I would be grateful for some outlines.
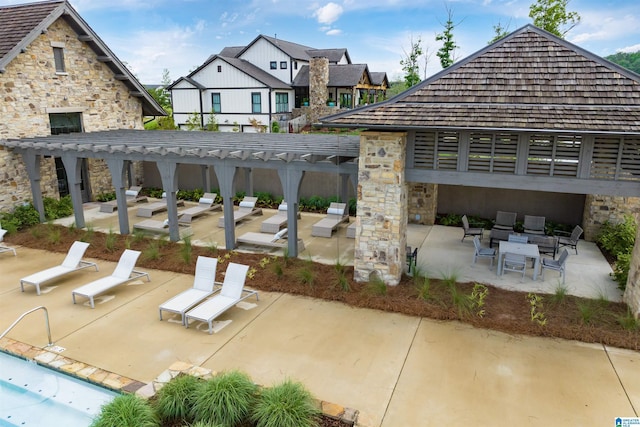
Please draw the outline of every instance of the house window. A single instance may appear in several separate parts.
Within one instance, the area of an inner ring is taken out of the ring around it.
[[[219,65],[217,67],[217,72],[220,72],[218,73],[222,72],[222,67],[223,66]]]
[[[298,69],[298,65],[297,61],[294,61],[294,69],[296,70]]]
[[[261,93],[257,92],[255,92],[251,94],[252,106],[252,113],[261,113]]]
[[[212,93],[212,109],[213,113],[221,113],[221,100],[220,93]]]
[[[82,132],[81,113],[51,113],[49,115],[51,131],[51,135],[55,135],[67,133]]]
[[[275,94],[276,106],[276,113],[285,113],[289,112],[288,99],[288,93],[277,93]]]
[[[281,61],[280,64],[280,69],[287,69],[287,62],[285,61]]]
[[[61,47],[53,47],[54,60],[56,72],[58,73],[62,73],[66,72],[65,66],[64,55],[64,49]]]
[[[277,69],[277,62],[275,61],[271,61],[270,64],[270,69],[274,70]]]

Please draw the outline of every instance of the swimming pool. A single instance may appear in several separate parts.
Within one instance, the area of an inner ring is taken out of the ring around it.
[[[118,394],[113,392],[70,376],[2,352],[0,352],[0,427],[11,426],[32,426],[45,427],[52,426],[86,427],[90,425],[92,420],[100,411],[102,405],[112,400]]]

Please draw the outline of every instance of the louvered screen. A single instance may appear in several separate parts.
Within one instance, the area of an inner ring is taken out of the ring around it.
[[[622,155],[620,163],[620,172],[618,175],[618,179],[623,180],[640,180],[640,138],[629,138],[625,137],[624,139]]]
[[[497,173],[508,173],[512,174],[515,173],[518,143],[518,136],[515,134],[496,134],[494,153],[493,167],[492,172]]]
[[[457,170],[457,165],[459,141],[459,134],[456,132],[437,132],[437,170]]]
[[[468,160],[468,170],[476,172],[491,172],[493,165],[494,139],[494,134],[488,134],[472,133],[470,136],[470,144]]]
[[[619,137],[611,137],[599,136],[595,138],[594,145],[591,169],[591,178],[600,179],[612,180],[616,179],[616,172],[618,163],[618,159],[621,154],[621,141]]]
[[[529,155],[527,163],[527,174],[538,175],[576,177],[578,172],[578,168],[581,143],[581,137],[577,135],[562,135],[558,136],[548,135],[533,135],[529,140]]]
[[[435,148],[436,132],[416,132],[415,136],[414,153],[414,164],[416,168],[428,169],[433,170],[434,168]]]
[[[536,175],[551,175],[553,152],[553,136],[549,135],[532,135],[529,140],[529,155],[527,163],[527,174]]]
[[[561,135],[556,138],[554,155],[553,158],[553,164],[552,175],[556,176],[577,177],[581,145],[581,137],[576,135]]]

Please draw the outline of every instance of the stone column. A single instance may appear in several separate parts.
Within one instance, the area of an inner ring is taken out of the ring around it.
[[[612,223],[623,223],[625,215],[636,215],[640,213],[640,198],[636,197],[627,197],[600,195],[587,195],[585,199],[585,205],[583,215],[583,220],[584,238],[588,241],[594,241],[600,231],[602,224],[608,221]]]
[[[372,274],[376,274],[388,285],[398,285],[403,272],[406,258],[407,197],[405,176],[406,132],[362,132],[360,139],[359,171],[357,192],[358,214],[354,268],[355,281],[369,281]]]
[[[628,305],[630,309],[637,319],[640,314],[640,227],[637,227],[636,240],[632,253],[632,257],[625,290],[623,297],[624,302]],[[636,215],[636,223],[638,219]]]
[[[329,62],[327,58],[321,57],[310,58],[309,69],[310,118],[309,118],[312,124],[317,122],[320,116],[326,115],[326,102],[328,95],[328,91],[327,87],[329,80]]]
[[[438,185],[426,183],[408,183],[408,219],[410,223],[426,225],[434,225],[437,213]]]

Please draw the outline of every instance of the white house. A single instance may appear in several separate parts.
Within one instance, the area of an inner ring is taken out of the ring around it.
[[[300,70],[308,71],[310,60],[318,57],[327,58],[332,69],[352,68],[351,60],[346,49],[317,49],[267,36],[260,35],[247,46],[235,47],[225,47],[220,53],[210,56],[202,65],[185,77],[180,78],[168,87],[171,95],[175,123],[181,128],[188,128],[190,123],[204,127],[209,123],[215,122],[221,131],[252,132],[270,129],[270,124],[277,120],[281,126],[291,119],[293,108],[301,106],[309,97],[309,78],[304,79],[304,86],[295,85]],[[355,83],[370,79],[354,79]],[[327,90],[327,99],[331,98],[331,91]]]

